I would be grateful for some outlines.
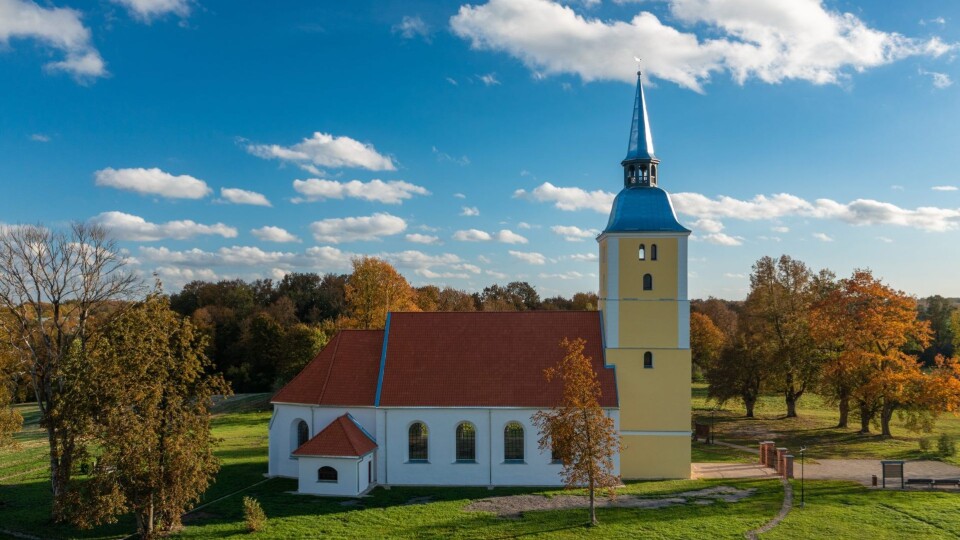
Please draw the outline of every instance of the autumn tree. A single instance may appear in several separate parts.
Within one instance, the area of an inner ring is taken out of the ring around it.
[[[71,355],[84,355],[88,350],[97,317],[107,319],[113,301],[129,298],[139,291],[139,279],[126,269],[126,260],[102,227],[76,223],[67,230],[52,230],[38,225],[6,226],[0,228],[0,308],[5,316],[0,318],[0,335],[22,362],[24,371],[28,374],[41,415],[40,424],[47,432],[51,486],[54,499],[53,516],[56,521],[63,520],[64,498],[79,442],[73,413],[79,411],[76,404],[63,397],[73,391],[77,382],[64,375],[62,368]]]
[[[203,354],[204,342],[191,323],[171,310],[165,297],[154,294],[113,320],[89,353],[92,361],[82,365],[94,415],[92,432],[97,460],[90,480],[76,486],[71,498],[75,509],[72,519],[81,528],[115,520],[118,515],[128,512],[134,513],[140,537],[151,538],[180,528],[182,513],[198,500],[214,479],[220,465],[213,454],[214,438],[210,435],[212,397],[229,393],[229,388],[220,376],[208,376],[209,361]]]
[[[690,314],[690,344],[694,374],[698,376],[711,367],[719,358],[727,344],[727,337],[713,322],[707,315],[695,312]]]
[[[814,275],[802,262],[783,254],[779,259],[764,256],[755,263],[750,277],[751,289],[745,302],[741,319],[750,319],[750,327],[756,334],[752,339],[761,341],[759,349],[767,354],[767,360],[772,365],[769,371],[772,381],[784,395],[787,417],[796,417],[797,400],[818,381],[821,361],[817,354],[809,329],[811,308],[820,293],[820,283],[825,288],[830,279],[830,273],[822,273],[820,277]]]
[[[868,433],[872,419],[879,416],[883,435],[890,435],[890,421],[894,412],[919,405],[926,379],[916,358],[901,350],[910,341],[925,346],[930,340],[929,323],[917,319],[916,302],[913,298],[882,283],[867,270],[856,270],[851,277],[840,281],[839,286],[815,304],[812,318],[815,322],[812,328],[815,337],[830,352],[823,370],[823,389],[840,405],[840,425],[845,427],[850,400],[856,401],[861,422],[861,432]]]
[[[764,344],[756,339],[757,335],[744,328],[721,351],[715,361],[709,364],[705,372],[705,376],[708,382],[708,397],[716,401],[721,405],[731,400],[739,400],[744,404],[747,418],[753,418],[755,406],[764,384],[769,377],[768,371],[769,367],[768,354],[763,348]]]
[[[0,342],[0,448],[12,444],[12,436],[22,429],[23,419],[19,412],[10,407],[13,401],[15,375],[19,368],[20,362],[12,349],[8,344]]]
[[[545,370],[546,381],[559,379],[563,386],[561,405],[551,410],[537,412],[532,418],[541,433],[539,444],[541,450],[550,451],[562,461],[563,467],[561,474],[564,484],[569,488],[586,486],[589,493],[589,509],[591,526],[597,524],[595,508],[595,489],[607,489],[611,496],[620,479],[613,474],[614,459],[621,449],[621,440],[613,421],[600,406],[601,388],[592,364],[592,359],[583,354],[586,342],[583,338],[565,339],[559,344],[567,352],[557,366]]]
[[[449,287],[445,287],[439,291],[438,302],[438,310],[448,312],[469,312],[476,311],[476,306],[472,295],[462,290]]]
[[[378,258],[364,256],[352,259],[353,271],[349,277],[345,287],[349,318],[347,323],[351,328],[366,329],[384,329],[387,313],[393,311],[419,311],[415,302],[415,292],[405,278],[401,275],[388,263]]]

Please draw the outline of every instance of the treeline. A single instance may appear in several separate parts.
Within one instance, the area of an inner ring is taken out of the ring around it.
[[[847,427],[851,417],[858,419],[862,433],[869,433],[872,425],[879,427],[883,436],[890,436],[890,422],[897,413],[911,430],[929,431],[939,414],[960,409],[960,365],[954,355],[960,348],[960,313],[955,302],[935,295],[922,302],[882,282],[868,270],[855,270],[850,277],[839,279],[830,270],[813,271],[802,262],[785,255],[778,259],[763,257],[753,265],[748,296],[742,303],[712,299],[691,302],[691,344],[695,378],[706,378],[709,396],[721,403],[731,400],[741,400],[749,418],[761,393],[777,393],[783,396],[786,417],[796,417],[798,401],[808,392],[816,392],[837,406],[839,427]]]
[[[598,299],[595,293],[578,293],[569,298],[558,296],[542,299],[533,286],[526,282],[512,282],[505,285],[494,284],[472,293],[449,287],[426,286],[414,287],[388,263],[377,258],[365,257],[354,260],[351,274],[290,273],[278,281],[264,279],[251,281],[233,280],[215,282],[192,281],[170,298],[171,308],[190,319],[209,339],[207,353],[217,371],[221,371],[237,392],[271,391],[289,380],[305,366],[338,330],[350,328],[383,328],[387,311],[515,311],[538,310],[596,310]]]

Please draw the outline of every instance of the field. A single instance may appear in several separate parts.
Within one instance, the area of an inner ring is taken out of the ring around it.
[[[909,432],[899,418],[895,418],[891,428],[894,437],[884,439],[878,435],[880,428],[873,428],[874,434],[859,435],[859,419],[851,417],[849,429],[837,429],[838,411],[816,394],[805,394],[798,404],[798,418],[784,418],[785,408],[782,396],[770,395],[761,397],[756,406],[754,419],[744,418],[745,410],[738,404],[731,403],[722,408],[706,398],[706,384],[693,384],[693,414],[696,421],[713,424],[717,439],[756,448],[760,440],[775,440],[779,446],[785,446],[795,451],[805,445],[808,450],[806,455],[812,458],[860,458],[913,460],[918,459],[936,459],[938,457],[920,452],[919,442],[921,438],[931,439],[933,450],[936,450],[935,438],[944,432],[960,442],[960,417],[948,413],[939,418],[932,433],[921,434]],[[960,465],[960,455],[944,458],[947,462]]]
[[[326,537],[333,538],[505,538],[526,537],[563,538],[687,538],[691,537],[738,538],[772,518],[782,505],[783,491],[778,482],[766,480],[632,482],[619,491],[623,497],[666,498],[681,492],[719,486],[757,490],[739,502],[692,503],[657,509],[607,508],[597,510],[601,525],[595,528],[584,527],[584,510],[550,510],[525,512],[520,518],[503,518],[487,512],[465,511],[466,506],[477,499],[518,494],[541,494],[551,497],[567,493],[561,490],[460,488],[380,488],[358,501],[295,495],[295,481],[280,479],[265,480],[268,412],[264,395],[241,395],[219,404],[213,428],[223,440],[217,451],[223,466],[217,481],[205,495],[199,509],[185,518],[186,527],[178,536],[185,538],[223,538],[227,537],[280,538]],[[806,482],[806,508],[795,508],[779,526],[761,538],[850,537],[866,535],[877,538],[940,538],[960,536],[959,495],[955,493],[879,491],[844,482]],[[915,436],[895,425],[896,439],[885,441],[831,428],[836,414],[816,400],[803,398],[800,419],[780,420],[777,397],[764,398],[756,420],[745,420],[735,408],[717,409],[703,400],[703,387],[695,387],[694,414],[715,421],[722,439],[753,445],[763,431],[778,433],[787,445],[808,444],[814,457],[856,456],[920,458]],[[87,532],[50,524],[48,478],[45,465],[46,443],[34,407],[20,406],[28,424],[18,438],[20,449],[0,451],[0,530],[36,538],[124,538],[135,528],[130,518]],[[245,494],[259,499],[269,519],[269,530],[256,534],[245,532],[240,501]],[[696,444],[693,451],[696,461],[747,461],[754,456],[722,446]],[[937,431],[960,432],[960,422],[950,417],[939,422]]]

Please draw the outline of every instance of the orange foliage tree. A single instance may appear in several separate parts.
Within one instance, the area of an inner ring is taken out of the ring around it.
[[[562,404],[551,410],[538,412],[533,417],[534,424],[540,429],[539,446],[541,450],[551,449],[554,456],[562,461],[563,467],[561,474],[565,485],[569,488],[585,486],[589,492],[591,526],[597,523],[595,508],[595,492],[596,488],[607,489],[610,496],[614,495],[614,487],[620,484],[620,478],[613,474],[615,457],[621,449],[621,441],[613,420],[605,412],[599,403],[601,388],[592,364],[592,359],[583,354],[586,341],[581,338],[571,340],[566,338],[559,343],[567,352],[557,366],[547,369],[544,373],[548,382],[557,377],[563,384]]]
[[[845,426],[850,401],[855,400],[859,408],[862,433],[869,433],[871,421],[879,415],[882,435],[890,436],[890,421],[896,411],[913,414],[915,419],[947,409],[947,400],[935,401],[930,396],[949,394],[948,373],[955,373],[942,360],[935,377],[924,373],[917,358],[902,351],[909,342],[925,347],[932,334],[927,322],[918,320],[915,299],[882,283],[868,270],[856,270],[851,277],[840,281],[839,287],[831,291],[813,308],[812,331],[816,338],[831,353],[823,368],[823,386],[840,405],[840,427]]]
[[[381,329],[385,327],[386,315],[392,311],[421,311],[415,302],[416,292],[402,275],[398,273],[394,267],[382,259],[364,256],[352,259],[353,272],[348,278],[345,288],[345,293],[349,316],[346,325],[351,328],[366,329]]]

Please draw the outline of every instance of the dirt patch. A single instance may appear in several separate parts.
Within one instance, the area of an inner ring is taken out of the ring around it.
[[[655,509],[687,504],[708,505],[718,501],[731,503],[740,501],[756,492],[756,488],[742,489],[725,486],[718,486],[705,489],[680,493],[664,498],[645,498],[629,495],[622,495],[614,499],[598,497],[595,504],[599,508],[622,508]],[[476,500],[465,507],[466,511],[476,511],[491,512],[502,518],[519,519],[525,512],[534,511],[558,510],[586,508],[589,504],[588,496],[577,495],[559,495],[551,497],[540,495],[513,495]]]

